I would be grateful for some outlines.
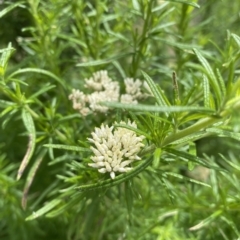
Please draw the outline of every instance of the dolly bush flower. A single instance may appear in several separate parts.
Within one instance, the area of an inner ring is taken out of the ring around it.
[[[79,112],[83,117],[89,114],[98,112],[105,113],[108,111],[108,108],[99,104],[99,102],[120,102],[124,103],[137,104],[139,99],[143,99],[149,95],[142,93],[141,89],[144,83],[138,79],[135,80],[131,78],[127,78],[124,80],[125,90],[125,94],[120,95],[120,85],[118,81],[113,81],[108,75],[108,71],[98,71],[93,74],[93,76],[88,79],[85,79],[84,87],[93,92],[89,94],[84,94],[82,91],[73,89],[71,94],[69,96],[69,100],[72,100],[73,106],[74,109],[79,111]]]
[[[72,100],[74,109],[78,110],[81,115],[85,116],[91,113],[92,112],[102,112],[104,113],[108,111],[108,108],[99,104],[99,102],[108,101],[114,102],[118,101],[119,97],[119,90],[120,88],[118,82],[116,82],[112,81],[112,79],[108,77],[107,71],[99,71],[95,73],[94,73],[92,77],[88,79],[85,79],[85,87],[94,91],[90,94],[85,94],[82,92],[78,90],[73,89],[71,94],[69,96],[69,100]]]
[[[131,78],[128,78],[124,79],[124,81],[126,94],[122,94],[121,97],[120,102],[125,103],[137,104],[139,99],[142,99],[146,97],[148,95],[144,94],[141,90],[142,85],[143,87],[143,82],[138,79],[135,80]]]
[[[78,110],[79,110],[80,114],[84,116],[85,116],[89,114],[90,110],[87,106],[86,108],[86,102],[88,102],[88,98],[84,93],[79,91],[80,90],[73,89],[71,94],[69,96],[69,100],[72,100],[73,104],[73,109]]]
[[[91,156],[91,160],[95,163],[89,163],[88,165],[94,168],[98,168],[99,173],[104,173],[109,172],[112,179],[114,179],[116,172],[126,172],[132,169],[129,165],[133,162],[142,159],[137,155],[141,149],[144,145],[142,142],[145,137],[143,136],[137,136],[135,132],[126,128],[121,127],[117,127],[115,130],[113,126],[104,125],[102,124],[100,128],[95,128],[95,131],[91,133],[92,137],[87,139],[96,147],[90,146],[95,156]],[[121,121],[120,124],[128,125],[132,127],[137,128],[136,123],[128,121],[128,123]]]

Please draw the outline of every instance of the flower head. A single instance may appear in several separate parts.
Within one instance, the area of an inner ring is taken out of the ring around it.
[[[87,79],[85,79],[85,87],[96,91],[101,91],[107,88],[108,84],[112,82],[112,80],[113,79],[109,78],[107,71],[102,70],[102,71],[95,72],[91,78]]]
[[[99,71],[94,73],[92,77],[88,79],[85,79],[85,87],[93,91],[93,92],[89,94],[85,94],[82,92],[78,90],[73,89],[71,94],[69,95],[69,99],[72,100],[73,104],[73,108],[79,111],[81,115],[85,116],[92,112],[100,112],[104,113],[108,111],[108,108],[99,104],[100,102],[109,101],[118,101],[119,97],[119,83],[117,82],[112,81],[112,79],[108,77],[107,71]]]
[[[126,94],[122,94],[121,97],[120,101],[123,103],[128,103],[137,104],[139,99],[145,98],[146,96],[141,90],[141,88],[143,84],[143,82],[138,79],[135,80],[131,78],[126,78],[124,81]]]
[[[78,90],[73,89],[71,94],[69,96],[69,100],[72,100],[73,104],[73,109],[79,110],[80,113],[84,116],[89,115],[87,114],[91,111],[90,110],[87,106],[86,108],[86,102],[88,101],[88,97],[82,92],[81,92]]]
[[[79,111],[81,115],[85,116],[89,114],[98,112],[105,113],[108,111],[108,107],[98,104],[101,102],[117,102],[119,101],[123,103],[137,104],[139,99],[145,98],[147,95],[141,91],[141,87],[143,86],[143,82],[138,79],[135,80],[131,78],[127,78],[124,80],[125,90],[124,94],[120,95],[120,86],[119,81],[114,81],[108,76],[108,72],[103,70],[94,73],[89,79],[85,79],[85,86],[90,92],[88,95],[83,92],[78,90],[73,89],[71,95],[70,93],[69,98],[73,103],[73,108]]]
[[[115,179],[115,172],[126,172],[132,169],[129,165],[133,162],[141,158],[137,155],[141,149],[144,145],[141,141],[146,137],[142,136],[137,136],[135,132],[126,128],[121,127],[117,127],[114,132],[114,126],[109,127],[108,125],[101,125],[101,128],[95,128],[95,131],[91,133],[92,137],[87,139],[96,146],[94,148],[92,145],[91,149],[95,155],[90,158],[94,163],[87,164],[92,167],[97,168],[100,173],[104,173],[109,172],[112,179]],[[131,123],[129,120],[128,123],[121,121],[120,124],[128,125],[135,128],[137,127],[135,122]]]

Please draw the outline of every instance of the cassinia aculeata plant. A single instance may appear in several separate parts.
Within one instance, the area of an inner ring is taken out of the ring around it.
[[[141,158],[137,155],[144,145],[142,142],[145,137],[143,136],[137,136],[135,132],[123,127],[117,127],[115,130],[113,126],[103,125],[99,128],[95,128],[95,131],[91,133],[92,137],[87,139],[95,146],[90,147],[94,154],[91,159],[94,163],[87,164],[92,167],[97,168],[100,173],[104,173],[109,172],[112,179],[115,179],[115,172],[126,172],[132,169],[129,165],[133,162]],[[73,89],[71,95],[70,93],[69,98],[73,103],[73,108],[79,111],[82,116],[86,116],[91,113],[101,112],[104,113],[108,111],[108,108],[99,104],[99,102],[109,101],[114,102],[119,101],[123,103],[137,104],[139,99],[145,98],[148,95],[141,91],[141,87],[146,85],[138,79],[135,80],[131,78],[124,79],[125,91],[126,93],[120,95],[120,87],[119,82],[111,80],[108,75],[107,71],[99,71],[94,73],[92,77],[88,79],[85,79],[85,87],[93,91],[91,94],[86,94],[79,90]],[[137,129],[136,123],[128,121],[128,124],[122,121],[120,124],[128,125]]]

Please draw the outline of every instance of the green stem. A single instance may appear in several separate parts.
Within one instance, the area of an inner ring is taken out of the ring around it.
[[[162,145],[163,146],[167,145],[170,143],[180,139],[198,131],[211,125],[219,121],[219,118],[209,117],[208,117],[201,120],[189,127],[176,133],[172,134],[165,139]],[[222,121],[222,118],[221,119]]]
[[[162,145],[163,146],[165,146],[173,142],[189,135],[196,132],[208,127],[220,121],[223,121],[223,118],[225,118],[232,115],[231,114],[232,112],[240,109],[240,101],[238,100],[230,107],[226,110],[224,110],[220,113],[219,117],[217,116],[208,117],[201,120],[200,120],[191,126],[188,127],[176,133],[172,134],[165,139]]]

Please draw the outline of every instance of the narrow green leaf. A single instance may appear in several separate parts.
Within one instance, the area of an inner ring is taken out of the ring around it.
[[[176,178],[183,179],[181,180],[186,180],[190,182],[196,183],[196,184],[208,187],[212,188],[211,187],[210,185],[203,182],[198,181],[194,179],[186,177],[182,175],[176,173],[170,172],[164,172],[163,176],[164,175],[168,176],[172,176]]]
[[[189,142],[195,141],[210,135],[212,134],[205,132],[207,131],[199,131],[201,132],[197,132],[189,135],[185,137],[184,137],[172,142],[171,144],[178,145],[185,144]]]
[[[37,156],[36,160],[30,170],[28,174],[26,182],[24,188],[22,200],[22,205],[23,209],[25,209],[27,204],[27,199],[28,193],[34,179],[36,173],[47,151],[45,149],[40,152],[41,153]]]
[[[224,171],[224,169],[222,169],[216,166],[210,164],[203,159],[198,157],[185,152],[181,151],[171,148],[166,148],[165,151],[174,155],[178,158],[179,158],[187,162],[190,161],[194,162],[211,169],[215,169],[220,171]]]
[[[0,108],[4,108],[15,105],[15,103],[13,102],[8,101],[0,99]]]
[[[52,160],[56,157],[54,157],[54,153],[53,148],[48,148],[48,153],[51,160]],[[49,137],[48,144],[53,144],[53,138],[51,137]]]
[[[152,9],[152,12],[156,12],[161,10],[167,6],[168,5],[170,4],[167,2],[162,2],[162,3],[157,5],[157,6]]]
[[[121,174],[115,177],[115,179],[108,179],[104,181],[97,183],[90,184],[86,185],[83,185],[81,186],[75,188],[78,189],[81,191],[85,191],[96,190],[100,189],[109,188],[113,186],[115,186],[119,184],[132,178],[137,175],[141,172],[151,164],[153,159],[154,158],[150,157],[142,162],[142,163],[135,167],[130,171],[126,173]]]
[[[184,105],[188,105],[189,102],[191,98],[195,92],[197,88],[197,84],[194,84],[188,92],[187,94],[184,98],[182,102],[183,107]]]
[[[133,191],[132,186],[133,182],[130,180],[132,179],[125,181],[125,185],[124,183],[125,189],[125,198],[128,212],[128,216],[131,218],[132,209],[133,205]]]
[[[173,202],[176,197],[177,197],[176,193],[176,189],[175,188],[170,181],[167,181],[169,180],[165,177],[161,177],[163,178],[161,179],[163,184],[163,186],[165,189],[168,195],[169,199]]]
[[[30,96],[29,99],[34,98],[35,98],[40,95],[56,87],[55,85],[46,84],[45,86],[41,87],[41,89]]]
[[[232,32],[231,36],[234,40],[238,46],[239,49],[240,47],[240,37],[237,35],[233,33]]]
[[[85,195],[83,194],[81,194],[81,195],[77,197],[75,196],[71,199],[65,203],[65,201],[62,206],[55,210],[51,211],[45,215],[47,216],[45,217],[51,218],[55,217],[61,214],[66,211],[70,208],[83,200],[84,197],[85,199]],[[69,196],[69,191],[68,194]]]
[[[178,78],[177,80],[176,72],[173,72],[172,74],[173,90],[173,101],[174,105],[178,105],[177,106],[181,105],[181,101],[179,95]]]
[[[152,79],[147,75],[148,74],[142,71],[142,73],[144,77],[144,78],[147,82],[149,87],[150,88],[152,93],[156,99],[156,100],[158,104],[158,105],[163,106],[168,106],[168,105],[165,101],[162,95],[163,95],[163,91],[159,90],[158,89],[156,85]]]
[[[68,35],[67,36],[63,34],[57,34],[57,37],[63,39],[68,41],[66,42],[72,42],[86,49],[87,47],[86,43],[85,43],[82,41],[76,38],[72,37]]]
[[[206,131],[212,133],[216,133],[218,136],[223,137],[228,137],[234,139],[238,141],[240,141],[240,133],[231,132],[217,128],[210,128],[206,129]]]
[[[1,18],[9,12],[15,8],[20,6],[23,7],[25,7],[21,4],[24,2],[19,2],[15,3],[14,4],[12,3],[7,7],[1,11],[0,12],[0,18]]]
[[[187,1],[188,0],[164,0],[170,2],[175,2],[184,4],[192,6],[197,8],[201,8],[199,7],[201,6],[196,3]]]
[[[2,117],[16,108],[16,106],[12,105],[13,106],[6,107],[0,114],[0,119]]]
[[[218,106],[220,105],[222,97],[221,94],[220,86],[219,85],[216,77],[211,67],[208,62],[202,55],[199,50],[198,50],[194,48],[194,52],[198,58],[204,68],[209,79],[214,92],[215,92],[217,100]]]
[[[164,39],[166,38],[157,37],[157,40],[160,41],[165,44],[179,49],[184,50],[192,50],[194,48],[198,48],[199,46],[192,44],[186,44],[178,42],[176,42],[169,40]]]
[[[26,221],[32,220],[37,218],[41,216],[49,211],[62,202],[63,201],[59,199],[55,199],[53,200],[48,203],[42,208],[35,212],[33,212],[33,214],[26,218]]]
[[[218,217],[222,214],[222,210],[217,210],[219,211],[216,211],[208,217],[203,220],[198,224],[188,229],[191,231],[195,231],[200,229],[206,226],[209,226],[211,222],[213,222],[214,219]]]
[[[161,155],[162,150],[159,148],[157,148],[154,153],[153,160],[153,168],[158,168],[160,163]]]
[[[62,85],[65,89],[65,84],[63,80],[54,74],[46,70],[35,68],[23,68],[25,69],[20,69],[14,72],[10,75],[8,76],[7,81],[10,81],[14,76],[24,73],[29,73],[33,72],[41,74],[48,76],[52,78]]]
[[[132,0],[133,9],[137,10],[137,11],[141,12],[141,7],[138,1],[136,0]]]
[[[77,67],[84,67],[95,66],[111,63],[116,60],[127,56],[133,54],[131,53],[123,53],[125,54],[120,54],[115,56],[108,59],[104,59],[100,60],[91,61],[83,63],[76,64]]]
[[[77,157],[75,156],[77,155],[71,155],[65,154],[67,155],[62,155],[58,157],[57,157],[49,162],[48,164],[49,166],[54,165],[61,162],[69,162],[69,160],[71,160]]]
[[[194,156],[197,156],[196,144],[195,143],[191,141],[190,143],[189,141],[189,153]],[[188,164],[188,170],[192,171],[194,169],[195,165],[196,164],[191,161],[189,161]]]
[[[7,48],[6,48],[1,51],[2,53],[0,59],[0,76],[4,76],[5,74],[6,69],[7,67],[8,61],[11,55],[14,51],[16,49],[12,48],[12,44],[10,43],[9,43]]]
[[[208,79],[205,74],[204,76],[203,74],[203,82],[204,98],[204,107],[206,108],[210,108],[210,89]]]
[[[227,160],[227,158],[221,154],[219,154],[223,160],[227,163],[232,167],[239,171],[240,171],[240,166],[234,163],[230,160]]]
[[[44,144],[46,145],[42,145],[45,147],[59,149],[74,151],[85,152],[92,152],[91,149],[87,148],[84,148],[76,146],[63,145],[59,144]]]
[[[16,112],[17,114],[18,110],[17,108],[12,108],[8,115],[5,117],[3,122],[2,123],[2,128],[5,129],[8,123],[15,115]]]
[[[17,180],[19,180],[21,177],[31,158],[33,154],[35,147],[36,134],[35,129],[34,122],[30,113],[25,109],[23,109],[22,113],[22,117],[23,121],[28,133],[29,138],[28,147],[25,155],[23,159],[19,168],[17,176]]]
[[[167,22],[169,23],[161,24],[160,24],[150,30],[152,31],[148,32],[153,35],[155,35],[163,32],[163,29],[165,29],[170,26],[172,26],[176,24],[176,22]]]
[[[220,69],[216,69],[217,73],[217,78],[219,82],[222,94],[223,94],[223,97],[227,96],[226,95],[226,90],[227,92],[226,87],[226,86],[221,74],[219,70]]]
[[[240,234],[238,230],[238,224],[233,221],[235,220],[229,219],[228,218],[224,216],[220,216],[221,220],[222,220],[228,224],[233,230],[237,236],[239,240],[240,236]]]
[[[208,109],[204,107],[192,106],[157,106],[153,105],[133,104],[127,104],[116,102],[105,102],[101,103],[101,104],[108,107],[124,109],[136,111],[147,112],[191,112],[196,112],[213,114],[215,111],[211,109]]]

